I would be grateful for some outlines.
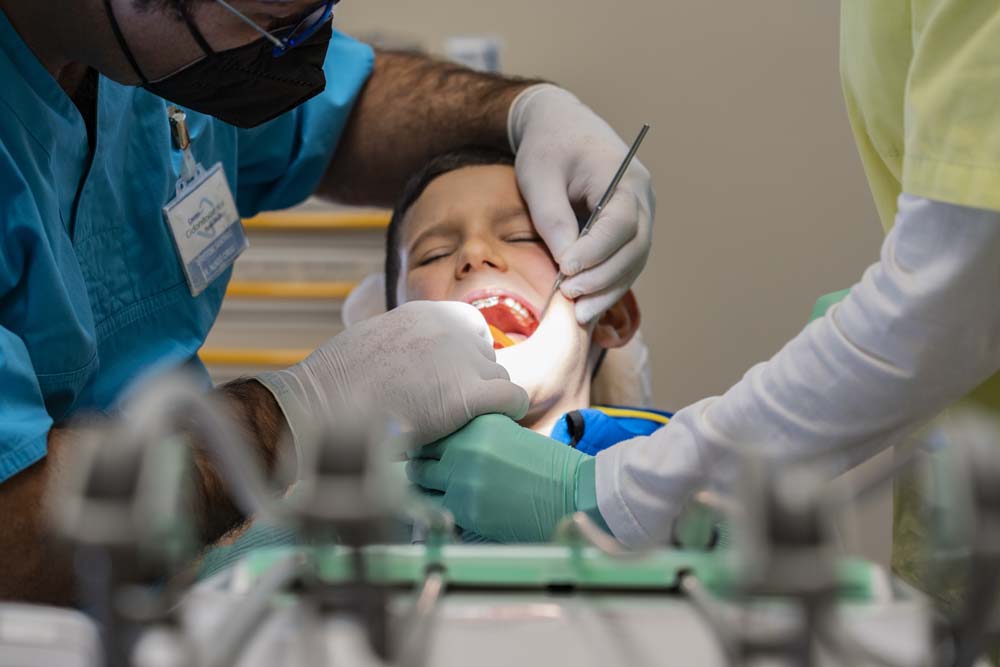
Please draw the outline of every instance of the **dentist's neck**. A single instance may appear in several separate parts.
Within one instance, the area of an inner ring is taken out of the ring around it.
[[[77,91],[89,67],[102,68],[96,64],[108,59],[105,54],[110,46],[106,43],[111,31],[102,20],[104,13],[99,0],[45,0],[41,2],[25,2],[21,0],[0,0],[0,9],[38,60],[66,92],[71,96]]]
[[[58,78],[58,74],[70,61],[65,52],[64,17],[65,3],[58,0],[48,0],[44,2],[25,2],[18,0],[0,0],[0,7],[23,40],[41,63],[54,77]]]

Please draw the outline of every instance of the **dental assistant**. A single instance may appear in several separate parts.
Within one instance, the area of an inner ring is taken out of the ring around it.
[[[335,0],[51,0],[40,3],[0,0],[0,230],[0,517],[0,597],[65,602],[73,596],[72,568],[43,540],[46,488],[59,482],[60,467],[83,429],[68,422],[81,412],[114,414],[135,379],[184,366],[209,381],[197,355],[225,294],[232,263],[246,245],[239,218],[296,204],[312,194],[351,204],[389,205],[408,175],[431,156],[469,143],[516,151],[518,176],[537,224],[581,298],[576,315],[585,322],[624,294],[649,252],[654,202],[649,173],[637,164],[605,217],[604,231],[578,243],[573,202],[596,202],[627,148],[609,127],[571,94],[552,85],[482,74],[417,55],[376,51],[331,29]],[[374,407],[395,417],[423,444],[451,432],[481,413],[524,414],[528,399],[495,361],[487,325],[471,305],[415,302],[330,340],[300,365],[220,387],[212,393],[239,423],[263,466],[272,468],[284,430],[300,433],[310,418],[334,411]],[[200,503],[192,510],[203,541],[215,539],[242,519],[219,476],[194,442]]]
[[[698,488],[731,489],[738,473],[737,455],[751,447],[775,461],[814,455],[826,460],[831,477],[876,454],[966,395],[995,412],[1000,404],[1000,193],[1000,5],[956,0],[842,0],[841,68],[848,112],[878,210],[887,233],[880,256],[843,299],[810,324],[771,359],[756,366],[722,396],[708,398],[678,412],[665,428],[590,457],[510,425],[487,432],[470,427],[428,449],[410,467],[411,479],[432,493],[455,514],[458,525],[497,540],[547,540],[559,518],[575,510],[587,511],[624,543],[636,547],[667,540],[681,507]]]

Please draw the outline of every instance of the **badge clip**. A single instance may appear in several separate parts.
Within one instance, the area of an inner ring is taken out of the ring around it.
[[[180,176],[176,188],[178,197],[193,182],[201,176],[203,171],[195,159],[191,147],[191,140],[185,111],[171,105],[168,109],[168,116],[175,146],[182,151],[183,158]]]

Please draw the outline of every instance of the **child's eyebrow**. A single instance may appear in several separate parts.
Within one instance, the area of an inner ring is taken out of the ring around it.
[[[447,220],[442,220],[432,224],[417,235],[412,241],[407,244],[407,249],[410,251],[418,246],[424,240],[429,237],[445,235],[454,232],[454,222]]]
[[[498,209],[493,213],[492,218],[494,223],[502,223],[520,217],[530,217],[528,212],[525,207],[518,205],[516,206],[510,206]]]

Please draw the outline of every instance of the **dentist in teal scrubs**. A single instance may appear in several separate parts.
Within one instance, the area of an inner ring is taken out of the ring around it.
[[[469,143],[515,151],[521,185],[538,228],[569,278],[561,289],[577,301],[577,316],[583,323],[618,299],[641,269],[649,250],[654,204],[649,173],[637,162],[592,233],[578,242],[573,203],[595,203],[627,149],[614,132],[572,94],[551,84],[482,74],[417,55],[376,51],[332,29],[333,0],[0,0],[0,311],[0,598],[71,602],[74,588],[70,566],[43,540],[46,488],[58,483],[62,462],[82,433],[70,421],[78,412],[105,413],[111,420],[135,379],[187,366],[227,405],[263,466],[272,467],[285,431],[295,436],[310,418],[333,410],[375,406],[396,416],[419,442],[430,442],[455,430],[479,414],[501,412],[517,419],[527,407],[527,398],[496,363],[485,322],[465,304],[417,303],[364,323],[330,340],[296,367],[212,389],[197,354],[219,310],[233,262],[246,243],[238,218],[294,205],[314,194],[349,204],[389,204],[410,172],[432,155]],[[195,452],[200,503],[194,511],[203,540],[215,539],[242,519],[217,473]]]

